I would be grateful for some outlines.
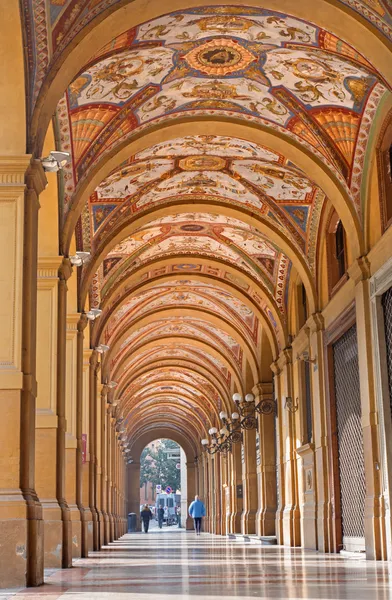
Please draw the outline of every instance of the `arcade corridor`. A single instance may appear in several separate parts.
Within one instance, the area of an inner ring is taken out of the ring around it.
[[[389,0],[167,0],[2,0],[0,10],[0,597],[37,597],[130,600],[263,598],[376,600],[389,597],[387,576],[392,562],[392,20]],[[164,507],[179,511],[184,531],[126,538],[128,514],[141,514],[140,481],[146,490],[181,492],[181,503]],[[181,446],[181,483],[143,477],[143,449],[162,438]],[[197,494],[205,505],[204,537],[196,541],[186,507]],[[244,535],[276,542],[276,548],[245,545]]]
[[[39,600],[148,600],[204,600],[257,599],[368,600],[386,600],[391,598],[388,589],[390,566],[386,563],[361,560],[346,560],[336,555],[324,555],[301,549],[262,546],[206,534],[196,540],[193,533],[173,528],[169,531],[154,530],[146,536],[142,533],[126,535],[86,559],[76,560],[72,570],[56,570],[47,579],[46,586],[36,589],[24,589],[10,595],[0,593],[0,600]]]

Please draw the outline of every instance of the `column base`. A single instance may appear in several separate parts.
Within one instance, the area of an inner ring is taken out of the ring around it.
[[[283,514],[283,544],[287,546],[296,547],[301,545],[300,536],[300,517],[298,509],[294,507],[285,507]]]
[[[7,588],[31,586],[37,586],[42,585],[44,581],[43,566],[43,521],[40,519],[16,519],[13,518],[0,520],[0,580],[2,588]],[[30,553],[30,560],[28,565],[28,557]]]
[[[88,554],[93,548],[93,534],[92,517],[91,512],[89,508],[80,508],[81,514],[81,538],[82,542],[81,547],[81,558],[88,558]]]
[[[81,515],[80,511],[76,505],[69,505],[70,513],[71,526],[72,544],[72,558],[81,558],[82,554],[82,528]]]
[[[275,536],[276,518],[276,510],[271,508],[258,511],[256,517],[256,531],[257,535],[262,536]]]
[[[244,534],[251,534],[251,535],[256,533],[256,510],[250,510],[248,511],[244,511],[241,516],[241,533]]]

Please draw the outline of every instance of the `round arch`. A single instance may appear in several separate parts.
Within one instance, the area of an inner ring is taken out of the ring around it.
[[[101,157],[97,164],[90,168],[88,176],[79,182],[63,228],[62,251],[67,255],[72,236],[86,199],[91,196],[96,187],[121,163],[137,153],[147,149],[158,143],[193,134],[196,130],[199,135],[222,135],[244,139],[249,142],[264,146],[283,155],[303,171],[312,174],[312,179],[331,201],[341,218],[351,240],[353,255],[359,256],[363,248],[363,239],[359,219],[346,184],[342,178],[323,162],[321,156],[316,156],[316,150],[306,148],[294,139],[283,133],[265,126],[242,122],[234,117],[223,117],[217,115],[196,120],[189,117],[181,117],[174,123],[159,123],[145,132],[136,132],[117,146],[109,153]],[[278,238],[283,236],[277,232]],[[286,249],[281,249],[287,254]],[[154,215],[159,211],[155,210]]]
[[[30,149],[39,157],[43,144],[43,138],[58,102],[70,82],[77,74],[83,65],[104,46],[126,29],[133,27],[162,15],[162,4],[157,0],[151,0],[147,5],[141,0],[131,0],[127,2],[119,2],[117,6],[112,6],[95,18],[77,34],[62,53],[57,57],[48,73],[40,91],[33,114],[30,131]],[[317,23],[350,44],[370,61],[392,85],[392,75],[390,67],[391,42],[366,20],[348,6],[332,0],[319,0],[318,15],[322,15],[322,22]],[[265,7],[306,20],[315,13],[312,0],[276,0],[271,7],[265,4]],[[207,4],[196,0],[174,0],[165,6],[165,13],[192,7],[221,5],[221,0],[210,0]],[[258,0],[247,0],[246,6],[259,6]]]

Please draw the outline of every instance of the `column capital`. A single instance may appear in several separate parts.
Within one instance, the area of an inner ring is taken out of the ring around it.
[[[58,271],[61,265],[63,258],[62,256],[52,256],[50,257],[39,257],[37,265],[37,275],[38,279],[47,280],[53,279],[57,281],[58,277]]]
[[[272,382],[258,382],[252,389],[252,393],[257,397],[271,396],[273,391],[273,386]]]
[[[60,280],[65,282],[69,279],[72,274],[72,266],[71,262],[69,258],[63,257],[61,264],[58,271],[58,276]]]
[[[292,351],[292,347],[285,347],[287,348],[283,349],[278,358],[276,362],[281,371],[284,367],[289,364],[292,364],[292,357],[293,353]]]
[[[281,373],[281,369],[278,363],[278,360],[275,360],[270,366],[271,369],[275,376],[277,376]]]
[[[26,181],[26,174],[31,162],[32,155],[28,154],[15,156],[0,156],[0,186],[13,186],[17,185],[24,186]]]
[[[80,318],[80,314],[78,313],[67,314],[67,321],[66,319],[67,328],[67,332],[77,332],[78,330],[78,325]]]
[[[355,285],[360,282],[370,278],[371,274],[370,263],[367,256],[361,256],[355,260],[351,266],[349,267],[347,271],[349,275],[350,279],[352,279]]]
[[[324,318],[321,312],[315,312],[308,318],[306,324],[309,329],[311,333],[312,333],[325,330],[325,323]]]
[[[44,191],[48,184],[46,176],[40,160],[35,159],[31,159],[28,168],[26,172],[26,180],[25,178],[27,188],[34,191],[37,197]]]

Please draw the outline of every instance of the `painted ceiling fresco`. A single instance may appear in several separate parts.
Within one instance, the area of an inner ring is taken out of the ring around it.
[[[156,146],[133,157],[112,172],[98,187],[87,203],[79,227],[79,245],[87,250],[96,249],[109,240],[114,228],[145,210],[149,210],[175,198],[186,203],[193,199],[217,201],[234,208],[244,208],[259,215],[279,229],[308,257],[311,269],[314,261],[315,238],[325,195],[308,177],[281,155],[272,152],[267,148],[238,139],[219,136],[193,136],[173,140]],[[182,218],[173,215],[168,218],[155,221],[150,225],[174,224]],[[219,222],[219,217],[208,214],[195,217],[204,222]],[[241,225],[241,220],[226,218],[220,223],[230,225]],[[153,229],[148,236],[159,235],[159,229]],[[135,240],[135,245],[141,246],[143,240]],[[149,242],[144,232],[144,241]]]
[[[116,4],[120,4],[120,0],[22,0],[23,14],[25,22],[28,51],[28,66],[30,75],[31,101],[34,105],[44,79],[50,69],[51,65],[61,54],[66,52],[67,47],[76,35],[80,34],[87,25],[106,11],[115,8]],[[392,19],[387,0],[338,0],[343,4],[359,14],[388,38],[392,38]],[[221,19],[221,26],[217,20],[214,33],[226,33],[227,23]],[[220,12],[219,7],[214,7],[215,14]]]
[[[151,341],[164,338],[181,337],[194,340],[198,340],[214,348],[224,357],[230,356],[241,371],[242,366],[243,350],[238,341],[217,326],[201,319],[184,316],[180,318],[174,317],[159,318],[156,322],[150,323],[144,330],[140,329],[127,337],[122,343],[118,352],[112,363],[112,370],[127,354],[131,354],[137,347],[139,337],[139,343],[145,344]]]
[[[230,322],[235,321],[239,327],[246,325],[243,329],[253,342],[257,344],[259,322],[252,309],[228,292],[210,284],[201,284],[191,280],[176,280],[167,285],[158,285],[150,289],[135,294],[128,300],[114,313],[109,321],[104,333],[105,342],[110,346],[112,338],[119,334],[125,325],[129,326],[135,318],[139,319],[144,314],[155,310],[159,307],[168,307],[172,305],[178,307],[193,307],[210,311],[214,314],[218,314]]]
[[[362,56],[336,37],[310,23],[271,11],[257,8],[209,7],[169,14],[141,25],[121,35],[101,50],[72,83],[67,91],[67,105],[70,123],[74,173],[75,180],[81,179],[101,156],[138,130],[185,113],[189,115],[224,113],[267,125],[273,129],[286,132],[317,153],[338,173],[349,182],[356,141],[364,112],[374,89],[382,87],[379,77]],[[222,179],[217,166],[211,177],[214,181]],[[159,169],[170,168],[163,160]],[[248,201],[253,200],[239,187]]]
[[[217,216],[213,220],[210,215],[199,215],[192,212],[161,220],[168,222],[159,224],[153,222],[111,250],[95,275],[91,289],[90,301],[93,306],[98,306],[118,281],[124,280],[136,269],[150,261],[183,254],[219,259],[246,273],[270,295],[284,319],[286,315],[286,294],[288,278],[291,266],[290,260],[255,229],[238,220]],[[185,296],[177,291],[172,298],[157,299],[155,307],[161,306],[165,303],[169,305],[180,305],[187,302],[200,305],[201,299],[193,299],[189,294]],[[207,308],[208,300],[204,299],[203,303]],[[148,311],[155,306],[150,305]]]
[[[208,354],[204,351],[197,347],[184,343],[179,347],[177,343],[156,344],[155,347],[146,350],[142,350],[130,358],[126,365],[130,372],[136,372],[140,368],[144,368],[152,363],[159,367],[159,360],[163,365],[170,361],[175,361],[175,365],[181,367],[188,369],[190,365],[197,370],[199,366],[210,371],[221,381],[223,377],[224,386],[229,390],[231,381],[231,372],[217,355]]]
[[[327,199],[315,182],[285,156],[267,147],[235,137],[196,134],[166,141],[144,149],[116,166],[97,186],[80,213],[80,198],[96,166],[142,133],[180,119],[230,117],[232,121],[250,123],[297,143],[332,170],[359,214],[360,161],[372,118],[387,88],[371,64],[343,41],[310,22],[258,7],[217,6],[187,9],[167,14],[131,29],[124,23],[124,31],[88,60],[69,86],[57,107],[57,128],[61,149],[70,151],[72,159],[62,173],[63,200],[59,218],[68,225],[74,215],[80,216],[76,230],[77,249],[91,252],[91,260],[80,269],[79,287],[89,293],[90,306],[104,309],[99,321],[91,324],[91,334],[111,348],[101,364],[119,384],[122,406],[127,408],[127,422],[144,410],[181,419],[194,413],[196,430],[211,424],[224,401],[244,385],[250,370],[256,378],[265,338],[276,337],[276,351],[286,346],[288,329],[287,304],[290,275],[301,262],[301,271],[316,276],[316,252],[321,215]],[[115,0],[34,0],[33,30],[40,54],[30,54],[33,103],[52,60],[56,61],[72,39],[93,19],[115,4]],[[368,17],[384,34],[392,20],[385,16],[384,0],[341,0]]]

